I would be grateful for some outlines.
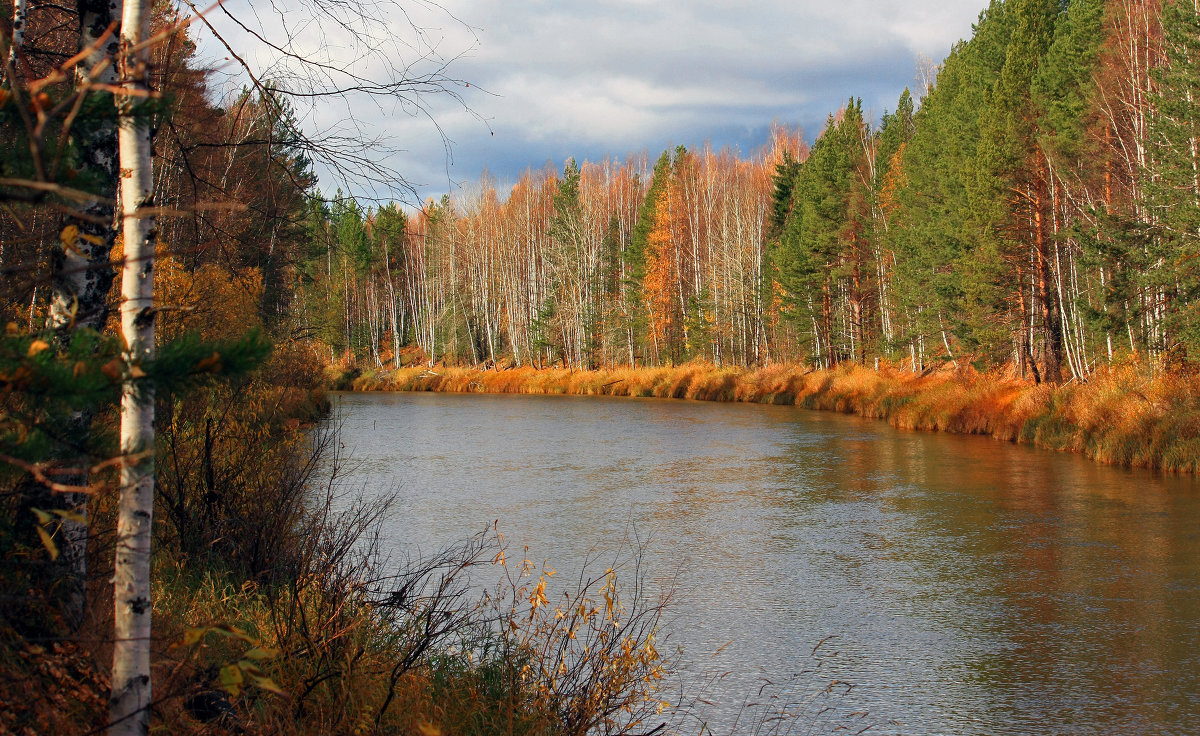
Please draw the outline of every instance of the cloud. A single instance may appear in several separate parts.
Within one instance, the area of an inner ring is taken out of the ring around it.
[[[300,52],[330,61],[338,70],[324,73],[333,81],[344,71],[374,78],[394,73],[416,60],[407,73],[421,75],[433,64],[452,58],[447,74],[472,86],[451,86],[454,95],[414,94],[416,105],[360,99],[320,101],[306,119],[321,128],[359,130],[394,141],[404,152],[391,154],[386,161],[417,185],[420,196],[438,195],[457,181],[476,179],[485,168],[508,181],[526,167],[540,168],[548,159],[559,166],[569,154],[583,159],[661,149],[669,144],[762,145],[770,121],[802,125],[811,139],[829,115],[854,94],[877,114],[894,104],[903,88],[914,82],[919,56],[941,59],[956,40],[968,36],[985,0],[857,0],[741,3],[727,0],[530,1],[507,3],[466,0],[398,5],[385,1],[368,7],[371,24],[331,26],[329,17],[314,23],[309,5],[281,14],[257,11],[265,29],[279,31],[280,18],[288,18]],[[259,63],[278,62],[278,53],[258,48]],[[452,158],[447,158],[443,139],[453,141]]]

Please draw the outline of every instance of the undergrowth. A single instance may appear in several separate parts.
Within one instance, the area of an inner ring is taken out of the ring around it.
[[[178,397],[160,391],[152,591],[153,732],[174,734],[350,735],[529,734],[563,735],[643,733],[659,726],[660,686],[674,665],[657,650],[664,599],[642,588],[635,550],[567,586],[555,586],[552,569],[510,552],[494,528],[427,557],[385,560],[377,547],[382,523],[394,510],[392,498],[358,498],[345,484],[335,435],[313,420],[326,400],[312,379],[320,370],[286,345],[260,374],[233,385],[213,386]],[[0,584],[0,735],[98,734],[107,730],[112,620],[112,485],[89,498],[88,601],[83,622],[67,622],[61,588],[70,575],[26,524],[19,476],[0,489]]]

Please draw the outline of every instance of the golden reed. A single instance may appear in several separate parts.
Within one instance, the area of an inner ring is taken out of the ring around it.
[[[721,367],[697,362],[677,366],[591,370],[512,368],[501,370],[448,366],[403,368],[360,375],[349,384],[353,391],[375,390],[594,395],[767,403],[837,411],[886,420],[892,426],[903,429],[978,434],[1049,449],[1078,452],[1104,463],[1195,474],[1200,468],[1200,376],[1164,374],[1149,377],[1144,365],[1130,364],[1100,370],[1087,382],[1055,387],[1015,380],[996,373],[979,373],[969,369],[920,375],[883,366],[879,371],[849,363],[830,370],[815,370],[791,363],[756,368]]]

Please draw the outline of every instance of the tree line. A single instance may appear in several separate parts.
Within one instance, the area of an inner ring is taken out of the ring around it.
[[[348,197],[311,214],[311,253],[303,286],[308,323],[336,359],[383,367],[413,345],[429,360],[572,366],[657,365],[699,359],[730,365],[802,360],[825,367],[844,361],[888,361],[919,372],[941,363],[1008,368],[1037,382],[1087,378],[1097,367],[1134,354],[1160,367],[1189,365],[1199,350],[1196,261],[1200,224],[1199,132],[1200,8],[1193,0],[995,0],[981,13],[971,38],[957,44],[924,89],[906,92],[874,123],[854,97],[832,116],[810,149],[797,131],[776,128],[766,148],[749,158],[728,150],[674,148],[650,165],[647,157],[567,164],[562,171],[528,171],[505,193],[489,177],[410,213],[395,206],[365,209]]]
[[[527,172],[503,199],[488,179],[464,195],[433,201],[411,215],[393,205],[365,211],[347,198],[313,214],[313,253],[305,272],[304,292],[317,335],[329,346],[331,359],[351,354],[379,366],[399,360],[401,345],[417,345],[427,356],[474,363],[507,361],[543,366],[559,360],[577,366],[669,362],[701,354],[736,362],[754,361],[767,346],[760,280],[771,161],[741,161],[728,152],[678,150],[663,154],[650,173],[645,160],[568,163],[561,174]],[[780,146],[803,147],[798,140],[780,133]]]

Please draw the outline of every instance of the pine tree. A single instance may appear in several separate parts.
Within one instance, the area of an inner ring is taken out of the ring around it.
[[[994,0],[981,15],[971,40],[957,44],[940,69],[935,85],[914,115],[913,132],[901,159],[905,184],[896,194],[888,239],[897,261],[893,291],[902,317],[896,339],[907,343],[913,369],[921,369],[938,343],[948,350],[947,359],[954,359],[952,334],[971,352],[996,343],[993,306],[1001,300],[996,291],[1003,282],[999,272],[1000,261],[994,245],[982,241],[980,219],[992,203],[978,196],[977,178],[980,126],[990,90],[995,87],[1010,35],[1005,3]]]
[[[1039,112],[1038,144],[1045,157],[1051,180],[1058,270],[1056,280],[1062,293],[1059,307],[1064,317],[1064,351],[1077,375],[1089,371],[1087,353],[1101,348],[1111,355],[1112,316],[1118,313],[1125,299],[1110,307],[1102,290],[1111,291],[1118,264],[1109,260],[1094,246],[1112,243],[1114,231],[1102,225],[1111,199],[1110,188],[1104,180],[1112,175],[1104,146],[1111,137],[1096,103],[1098,96],[1097,74],[1102,47],[1105,43],[1105,0],[1073,0],[1057,19],[1053,39],[1032,81],[1032,104]],[[1102,343],[1092,338],[1090,327],[1096,327],[1107,337]],[[1095,274],[1105,274],[1103,279],[1089,277]]]
[[[830,365],[848,357],[861,357],[862,329],[862,280],[867,195],[862,174],[865,129],[860,100],[851,99],[839,117],[831,116],[791,186],[790,210],[771,258],[790,315],[798,327],[809,332],[813,342],[813,358],[823,365]],[[848,323],[847,342],[834,341],[834,332],[838,314],[843,308],[842,321]],[[838,303],[843,290],[848,294],[847,305]]]
[[[786,224],[792,203],[792,193],[801,164],[792,156],[790,151],[784,150],[782,159],[776,166],[772,177],[773,189],[772,200],[770,237],[777,240]]]
[[[1044,55],[1050,47],[1058,9],[1056,0],[1011,0],[1006,6],[1006,20],[1011,29],[1004,60],[987,106],[982,108],[981,135],[975,189],[984,246],[997,257],[993,284],[980,283],[983,309],[1005,316],[1002,329],[979,333],[989,339],[980,345],[995,359],[1008,349],[1011,334],[1023,339],[1029,334],[1028,313],[1033,310],[1040,319],[1042,369],[1035,375],[1054,384],[1062,381],[1063,340],[1060,302],[1054,286],[1049,166],[1038,144],[1041,127],[1041,110],[1036,106],[1032,86]],[[1017,293],[1004,293],[1010,284],[1017,284]],[[1032,346],[1022,345],[1022,352],[1031,352]]]
[[[1164,6],[1162,18],[1165,60],[1154,76],[1159,87],[1153,98],[1154,112],[1151,122],[1152,163],[1147,191],[1156,224],[1152,285],[1165,302],[1168,358],[1176,363],[1192,359],[1200,352],[1200,253],[1200,3],[1195,0],[1173,0]]]
[[[593,319],[582,296],[586,290],[586,281],[593,276],[586,272],[582,259],[585,235],[582,209],[580,199],[581,171],[573,157],[567,161],[552,198],[554,212],[549,223],[549,235],[552,245],[546,255],[550,264],[550,272],[553,282],[550,286],[549,299],[554,305],[550,311],[557,316],[559,324],[545,334],[556,336],[545,344],[552,345],[570,363],[580,362],[588,348]]]
[[[914,117],[915,113],[915,104],[909,89],[905,88],[898,100],[897,109],[891,113],[885,113],[881,121],[878,136],[878,180],[881,184],[887,179],[893,164],[897,162],[897,156],[912,137],[915,131]]]
[[[1095,74],[1101,46],[1104,41],[1103,25],[1106,0],[1072,0],[1054,27],[1053,40],[1032,81],[1032,102],[1041,113],[1039,129],[1041,143],[1056,156],[1059,170],[1077,165],[1087,166],[1092,153],[1088,135],[1095,118],[1093,102],[1096,91]]]

